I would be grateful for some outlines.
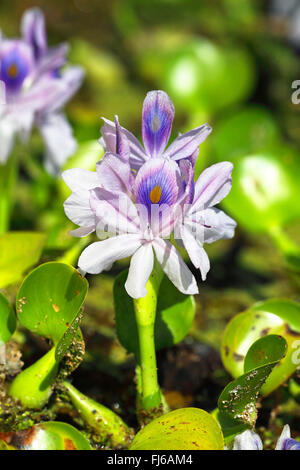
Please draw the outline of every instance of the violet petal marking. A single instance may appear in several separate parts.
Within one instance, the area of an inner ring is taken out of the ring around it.
[[[12,41],[4,41],[0,50],[0,78],[5,84],[8,92],[18,92],[21,88],[25,80],[31,74],[34,64],[31,50],[28,45],[18,40]]]
[[[175,110],[172,102],[166,93],[160,90],[156,91],[152,91],[148,93],[144,101],[142,116],[142,137],[145,148],[149,156],[154,157],[161,156],[165,149],[170,137]]]
[[[291,438],[291,434],[289,425],[285,425],[279,438],[276,445],[275,450],[300,450],[300,442],[295,440]]]
[[[130,193],[132,189],[134,178],[132,174],[129,162],[124,161],[121,156],[111,152],[107,152],[100,161],[96,164],[97,173],[102,186],[111,191],[116,192],[121,192]]]
[[[116,153],[120,155],[121,158],[129,164],[130,154],[130,147],[129,142],[127,138],[119,124],[118,118],[119,117],[115,116],[116,137]]]
[[[180,189],[180,173],[178,165],[174,162],[168,161],[161,159],[151,159],[143,165],[136,176],[134,192],[137,203],[146,207],[150,217],[151,213],[151,206],[158,204],[159,206],[164,205],[172,206],[177,201]]]

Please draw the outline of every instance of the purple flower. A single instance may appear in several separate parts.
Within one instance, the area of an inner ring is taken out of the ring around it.
[[[76,149],[76,142],[73,136],[71,128],[63,113],[63,108],[82,83],[83,77],[83,70],[79,67],[70,67],[62,72],[61,67],[66,64],[66,56],[68,49],[66,43],[54,48],[48,48],[45,28],[44,17],[40,9],[34,8],[24,12],[21,24],[22,39],[9,39],[1,38],[0,45],[0,80],[4,84],[6,97],[6,104],[0,111],[0,163],[5,163],[13,147],[14,139],[17,134],[25,141],[28,137],[33,124],[37,125],[44,139],[46,147],[46,156],[45,165],[50,172],[56,172],[65,161]]]
[[[258,434],[251,430],[247,430],[240,434],[235,437],[233,446],[233,450],[263,450],[263,444],[261,439]],[[275,450],[300,450],[300,442],[296,440],[291,438],[290,429],[288,425],[285,425],[279,438],[276,445]]]
[[[140,168],[142,164],[152,158],[159,158],[170,159],[176,161],[187,158],[194,162],[197,156],[199,145],[205,140],[212,130],[212,129],[207,123],[190,131],[180,135],[166,148],[170,137],[175,111],[174,106],[168,95],[164,91],[156,90],[148,93],[144,101],[142,115],[142,137],[144,148],[132,133],[121,127],[121,131],[126,136],[129,142],[130,150],[130,163],[132,168],[136,169]],[[99,142],[105,147],[106,151],[112,152],[116,152],[116,127],[114,122],[104,119],[104,124],[101,130],[102,134],[102,138]]]
[[[73,192],[65,202],[64,207],[67,216],[80,227],[71,233],[75,236],[84,236],[96,230],[98,237],[103,240],[91,244],[82,253],[78,261],[79,269],[94,275],[108,269],[117,260],[132,256],[127,280],[125,286],[128,294],[135,298],[143,297],[147,294],[145,286],[152,271],[155,256],[167,276],[180,291],[186,294],[194,294],[198,292],[196,281],[175,247],[168,239],[179,234],[195,266],[200,269],[204,280],[209,267],[208,258],[202,246],[203,241],[211,242],[220,238],[230,238],[234,235],[235,222],[220,211],[212,207],[223,199],[230,189],[232,165],[227,162],[208,168],[194,185],[194,169],[189,157],[198,150],[192,146],[179,162],[166,158],[159,158],[167,138],[163,138],[148,130],[148,146],[157,153],[155,158],[149,158],[137,169],[135,163],[132,167],[132,137],[119,125],[117,117],[114,126],[113,144],[115,152],[108,151],[97,165],[96,173],[78,169],[67,170],[62,176]],[[193,226],[200,227],[199,233],[205,233],[202,239],[198,233]],[[161,121],[163,113],[159,113],[156,108]],[[148,96],[155,96],[149,92]]]

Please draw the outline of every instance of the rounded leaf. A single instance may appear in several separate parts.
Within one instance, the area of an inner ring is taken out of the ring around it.
[[[37,334],[50,339],[57,344],[76,317],[85,299],[88,289],[88,282],[78,271],[71,266],[66,264],[55,262],[42,264],[28,275],[23,282],[18,293],[16,303],[16,307],[18,318],[22,325]]]
[[[214,418],[208,413],[203,410],[196,408],[182,408],[166,414],[154,420],[138,432],[129,450],[223,450],[224,446],[224,442],[221,428]]]
[[[0,345],[8,341],[14,332],[16,328],[16,319],[15,314],[11,305],[4,295],[0,293]]]
[[[4,287],[18,281],[22,276],[24,272],[38,262],[42,251],[46,241],[45,235],[40,233],[24,232],[11,232],[4,235],[0,236],[0,251],[1,255],[0,260],[0,287]]]
[[[267,301],[257,303],[247,311],[236,316],[230,321],[225,330],[222,342],[221,353],[224,366],[231,373],[234,378],[238,377],[244,373],[244,364],[246,353],[254,342],[263,336],[268,335],[279,335],[285,338],[288,346],[287,352],[285,357],[271,373],[262,388],[261,393],[267,395],[288,379],[295,371],[299,365],[296,356],[297,352],[297,348],[300,344],[300,305],[293,301],[282,299],[272,299]]]

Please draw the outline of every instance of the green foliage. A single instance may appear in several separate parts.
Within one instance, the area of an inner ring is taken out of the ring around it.
[[[16,328],[16,319],[15,314],[11,305],[4,295],[0,293],[0,345],[8,341],[14,332]]]
[[[287,344],[283,337],[276,335],[268,335],[257,340],[249,349],[246,355],[244,363],[244,374],[239,377],[235,380],[227,385],[221,394],[218,401],[218,405],[220,412],[224,414],[235,422],[240,422],[249,427],[253,427],[256,421],[257,415],[256,401],[260,390],[266,379],[273,369],[286,354]]]
[[[296,370],[299,365],[294,357],[296,353],[295,345],[300,339],[300,305],[292,301],[281,299],[274,299],[257,303],[247,311],[236,316],[230,321],[226,328],[222,343],[222,359],[225,367],[234,377],[238,377],[243,373],[246,353],[253,343],[264,335],[271,334],[281,335],[286,340],[288,347],[287,352],[285,357],[275,369],[271,373],[261,391],[263,395],[269,394],[288,379]]]
[[[18,442],[18,449],[21,450],[92,450],[90,443],[78,430],[69,424],[61,422],[54,422],[50,421],[35,425],[35,426],[25,431],[16,434],[16,438]]]
[[[19,321],[24,326],[33,332],[43,337],[50,339],[56,344],[58,343],[69,328],[76,317],[85,299],[88,289],[88,283],[86,279],[80,275],[78,271],[71,266],[62,263],[54,262],[50,262],[42,265],[35,269],[26,277],[21,286],[17,295],[16,306]]]
[[[46,239],[45,234],[29,232],[11,232],[0,236],[0,251],[1,255],[0,260],[0,287],[4,287],[20,280],[25,271],[38,262],[45,244]]]
[[[223,201],[223,205],[237,221],[241,225],[246,229],[252,232],[268,232],[275,226],[282,226],[294,219],[300,216],[300,205],[294,202],[299,199],[300,194],[299,189],[298,176],[300,169],[299,156],[290,151],[286,155],[286,163],[283,159],[284,155],[278,155],[267,153],[248,155],[234,160],[233,184],[231,192]]]
[[[231,161],[235,164],[242,157],[264,151],[278,149],[279,144],[282,147],[280,140],[280,133],[279,128],[271,112],[262,107],[252,105],[235,112],[231,115],[224,118],[216,125],[214,131],[211,136],[211,140],[213,144],[213,149],[218,160],[221,161],[227,160]]]
[[[192,324],[195,313],[195,305],[193,297],[181,294],[168,279],[165,275],[159,289],[156,319],[155,324],[155,344],[156,350],[171,346],[181,341],[187,334]],[[138,340],[138,335],[135,318],[133,300],[127,293],[124,286],[128,272],[124,270],[116,279],[114,286],[114,298],[116,318],[116,323],[118,338],[122,345],[130,352],[132,352],[137,356],[139,351]]]
[[[183,408],[171,412],[154,420],[138,432],[129,450],[221,450],[225,447],[221,428],[213,417],[203,410],[195,408]]]

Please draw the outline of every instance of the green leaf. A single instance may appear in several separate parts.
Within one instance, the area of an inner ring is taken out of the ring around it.
[[[203,410],[195,408],[182,408],[166,414],[154,420],[138,432],[129,450],[223,450],[224,446],[224,442],[222,432],[220,426],[212,416]]]
[[[245,373],[232,382],[227,385],[219,397],[218,404],[219,410],[231,419],[237,422],[240,422],[252,428],[256,422],[257,414],[256,403],[259,392],[262,386],[274,367],[286,355],[287,343],[283,337],[276,335],[268,335],[259,339],[249,348],[244,361],[245,367]]]
[[[235,164],[240,158],[253,153],[274,149],[280,145],[280,132],[278,127],[271,112],[261,107],[255,106],[248,106],[240,111],[235,112],[232,116],[227,117],[219,122],[212,136],[212,140],[213,148],[217,157],[218,161],[224,161],[224,155],[226,160],[230,160]],[[233,128],[236,132],[231,132]]]
[[[11,305],[4,295],[0,293],[0,347],[2,343],[6,343],[10,338],[14,332],[16,328],[16,319],[15,314]]]
[[[195,305],[193,297],[182,294],[176,289],[165,275],[159,288],[156,320],[155,327],[155,344],[157,350],[165,347],[169,347],[181,341],[187,334],[192,324],[195,313]],[[132,299],[127,293],[124,286],[127,276],[128,271],[123,271],[117,278],[114,285],[114,299],[116,318],[117,335],[120,342],[129,352],[138,353],[138,336]]]
[[[40,233],[24,232],[11,232],[4,235],[0,236],[0,286],[1,288],[18,281],[22,278],[24,272],[37,263],[41,255],[46,239],[45,235]]]
[[[49,422],[40,423],[27,430],[14,433],[10,437],[13,444],[16,442],[16,447],[20,450],[92,450],[91,445],[84,435],[71,425],[61,422],[53,422],[49,421]]]
[[[277,388],[289,378],[296,370],[299,365],[299,361],[297,358],[297,353],[300,343],[300,305],[293,301],[282,299],[272,299],[267,301],[257,303],[250,309],[236,316],[230,321],[225,330],[222,342],[221,353],[224,366],[231,374],[235,378],[243,374],[245,355],[252,344],[258,339],[267,334],[276,334],[284,337],[288,345],[288,349],[285,357],[275,369],[271,373],[262,388],[261,393],[267,395]]]
[[[295,203],[300,198],[300,192],[298,176],[300,170],[299,155],[292,151],[284,149],[280,149],[281,151],[279,155],[268,153],[264,153],[252,155],[242,156],[234,160],[233,184],[231,192],[224,200],[222,204],[238,222],[241,225],[246,229],[252,232],[268,232],[275,226],[283,226],[300,216],[300,205]]]
[[[24,326],[33,332],[43,337],[51,339],[56,344],[59,342],[76,317],[85,299],[88,289],[88,283],[86,279],[80,275],[78,271],[71,266],[66,264],[55,262],[50,262],[42,265],[35,269],[26,277],[21,286],[17,295],[16,306],[19,321]]]

